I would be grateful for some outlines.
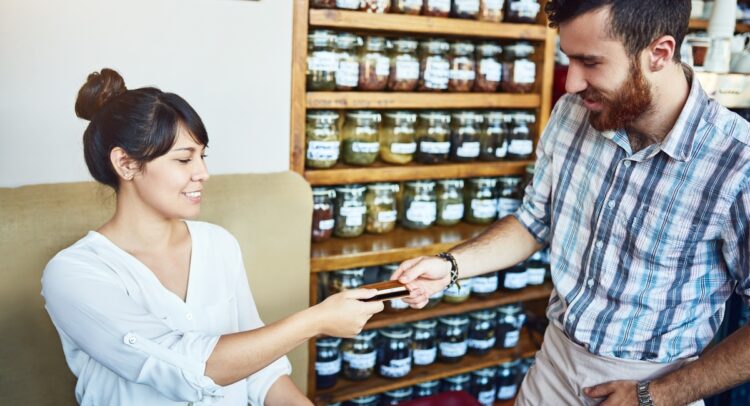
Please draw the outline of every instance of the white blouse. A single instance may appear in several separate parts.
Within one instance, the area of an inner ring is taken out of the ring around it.
[[[93,231],[70,247],[57,254],[48,264],[42,277],[42,292],[48,312],[60,336],[68,365],[78,379],[75,391],[77,400],[81,405],[175,405],[179,404],[246,405],[262,405],[269,388],[282,375],[291,373],[291,365],[286,357],[280,358],[248,378],[222,388],[204,374],[206,363],[221,335],[263,327],[249,288],[239,245],[235,238],[223,228],[208,223],[187,221],[192,241],[192,248],[187,293],[185,301],[163,286],[157,278],[143,263],[117,246],[103,235]]]

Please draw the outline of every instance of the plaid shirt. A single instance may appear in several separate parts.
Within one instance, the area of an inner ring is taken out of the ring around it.
[[[535,176],[515,217],[541,242],[551,244],[551,273],[554,286],[546,316],[573,340],[595,354],[627,359],[667,362],[699,354],[712,340],[723,318],[725,303],[734,289],[746,299],[750,296],[750,124],[710,99],[688,71],[692,83],[689,97],[675,125],[663,142],[633,153],[625,130],[600,132],[590,127],[587,111],[577,95],[566,95],[557,104],[538,145]]]

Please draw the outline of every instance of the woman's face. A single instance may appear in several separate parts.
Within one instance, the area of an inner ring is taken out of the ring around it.
[[[187,130],[183,126],[179,126],[175,142],[171,149],[165,154],[145,164],[140,172],[134,177],[133,182],[135,192],[145,204],[159,215],[168,219],[177,219],[194,218],[199,214],[203,184],[209,177],[204,160],[205,146],[196,142]]]

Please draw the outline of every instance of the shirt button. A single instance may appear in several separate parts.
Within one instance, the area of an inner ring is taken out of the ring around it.
[[[596,242],[596,248],[601,249],[603,246],[604,245],[602,241],[600,240]]]
[[[123,342],[130,345],[134,345],[137,341],[136,337],[135,336],[131,334],[127,334],[124,338]]]
[[[610,208],[614,208],[615,204],[615,201],[614,200],[610,200],[608,203],[608,207]]]
[[[188,320],[192,320],[193,318],[193,317],[192,313],[187,313],[186,315],[186,319]]]
[[[624,163],[624,166],[629,168],[631,165],[631,161],[627,161],[627,159]]]
[[[594,281],[593,279],[589,279],[587,283],[588,287],[592,287],[594,285]]]
[[[568,319],[572,322],[574,322],[576,318],[577,317],[573,314],[569,315]]]

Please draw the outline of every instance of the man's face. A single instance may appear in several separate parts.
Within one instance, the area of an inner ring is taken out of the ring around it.
[[[609,15],[608,7],[584,14],[560,25],[560,34],[561,48],[571,58],[566,85],[566,92],[580,95],[585,106],[590,112],[589,118],[592,126],[599,131],[614,130],[626,128],[651,108],[653,96],[651,87],[640,66],[640,61],[628,56],[622,43],[608,35]]]

